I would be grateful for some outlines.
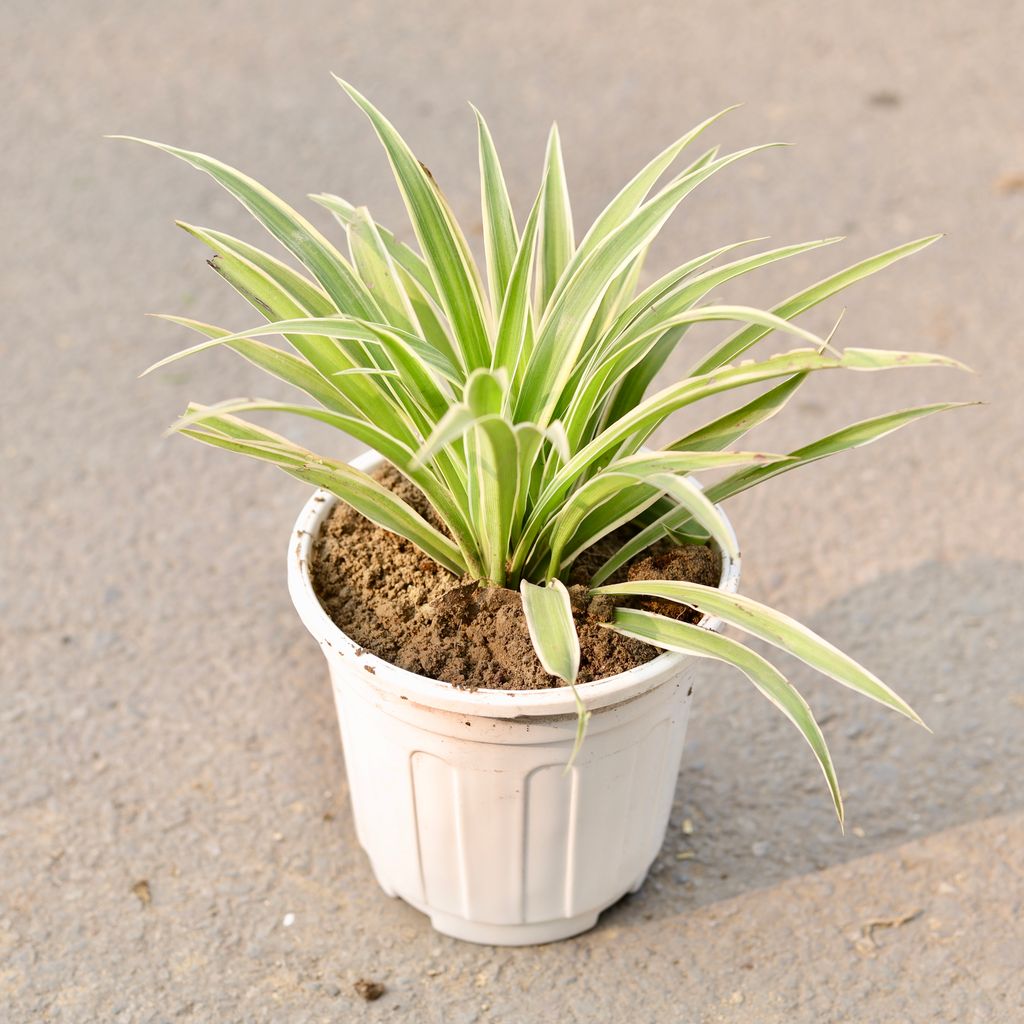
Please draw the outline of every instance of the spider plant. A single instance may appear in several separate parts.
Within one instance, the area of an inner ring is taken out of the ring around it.
[[[490,132],[477,112],[485,267],[480,271],[446,198],[389,121],[362,94],[338,81],[369,119],[386,151],[419,245],[414,249],[375,221],[367,210],[328,193],[310,197],[333,214],[346,233],[348,256],[300,214],[251,178],[209,156],[148,142],[207,173],[243,204],[305,269],[305,274],[246,242],[209,228],[180,225],[216,252],[209,263],[266,321],[237,333],[184,317],[166,317],[206,339],[157,363],[152,369],[213,347],[226,347],[305,394],[313,404],[247,398],[190,407],[172,429],[198,441],[265,461],[336,495],[374,523],[407,539],[450,572],[485,585],[519,588],[536,652],[546,671],[573,686],[581,657],[565,580],[580,554],[626,524],[634,533],[595,571],[593,594],[665,598],[723,621],[808,663],[830,678],[919,722],[913,710],[879,679],[801,624],[751,599],[693,583],[656,580],[608,584],[616,571],[655,542],[714,543],[733,558],[739,555],[718,503],[770,478],[869,442],[957,403],[928,404],[863,420],[783,455],[733,447],[745,434],[779,412],[813,373],[829,370],[868,371],[961,364],[938,354],[844,347],[794,324],[797,315],[931,243],[934,237],[912,241],[829,275],[768,309],[704,301],[724,284],[760,268],[840,241],[832,238],[740,253],[750,242],[725,245],[692,258],[647,284],[640,283],[645,251],[682,201],[703,182],[765,146],[721,154],[716,146],[670,169],[721,114],[704,121],[659,153],[627,182],[580,238],[574,225],[558,132],[551,128],[540,187],[524,221],[515,216]],[[724,661],[736,667],[795,724],[815,753],[842,822],[841,794],[824,738],[806,702],[775,666],[737,641],[674,618],[620,606],[606,627],[671,651]],[[320,420],[378,451],[423,492],[444,528],[438,529],[370,476],[329,455],[316,454],[238,415],[268,410]],[[712,396],[734,393],[739,404],[655,451],[644,446],[672,414]],[[695,355],[688,374],[652,391],[659,370],[681,343]],[[735,323],[734,333],[698,352],[691,327]],[[761,340],[780,334],[799,347],[744,359]],[[728,470],[705,490],[691,474]],[[281,335],[291,350],[260,340]],[[587,717],[578,696],[581,736]]]

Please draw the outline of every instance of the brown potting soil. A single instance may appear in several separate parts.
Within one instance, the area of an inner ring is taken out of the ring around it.
[[[312,577],[319,600],[337,626],[363,648],[404,669],[467,688],[537,689],[561,685],[561,681],[545,672],[533,651],[519,593],[457,578],[405,540],[374,525],[340,501],[324,523],[313,545]],[[580,682],[592,681],[641,665],[661,653],[658,649],[600,626],[611,620],[616,600],[608,597],[590,598],[585,584],[591,572],[615,550],[607,542],[584,554],[577,564],[569,585],[581,648]],[[721,557],[708,546],[661,547],[657,553],[636,560],[612,579],[680,579],[716,586],[720,580]],[[440,528],[423,495],[391,466],[385,465],[372,474]],[[623,602],[695,623],[700,615],[673,602],[642,600]]]

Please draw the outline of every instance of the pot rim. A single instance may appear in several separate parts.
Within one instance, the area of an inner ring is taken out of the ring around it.
[[[299,514],[288,543],[288,584],[291,598],[303,623],[331,660],[331,653],[357,667],[370,668],[370,672],[359,672],[365,682],[392,700],[410,701],[428,708],[492,718],[507,718],[576,715],[576,702],[569,686],[522,690],[488,689],[465,690],[446,682],[405,670],[365,650],[336,625],[320,603],[313,586],[310,568],[313,539],[318,535],[321,524],[340,498],[321,488],[310,497]],[[588,711],[620,704],[657,687],[679,673],[692,656],[667,651],[644,664],[600,680],[578,684],[576,688]],[[719,588],[728,593],[737,592],[740,575],[740,561],[721,551],[722,571]],[[367,472],[384,460],[370,449],[349,462],[353,467]],[[698,625],[717,632],[722,626],[721,621],[704,615]],[[733,526],[722,513],[731,534]]]

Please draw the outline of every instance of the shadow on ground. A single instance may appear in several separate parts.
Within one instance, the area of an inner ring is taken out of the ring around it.
[[[1015,638],[1024,635],[1024,574],[1019,563],[995,564],[926,562],[910,571],[884,575],[821,610],[807,624],[865,663],[906,697],[933,730],[931,734],[790,662],[790,678],[809,700],[827,736],[843,789],[847,812],[846,836],[837,827],[823,781],[810,753],[791,725],[737,678],[714,666],[703,668],[669,832],[645,888],[604,914],[599,928],[670,916],[947,829],[1024,808],[1024,750],[1017,739],[1024,728],[1024,671]]]

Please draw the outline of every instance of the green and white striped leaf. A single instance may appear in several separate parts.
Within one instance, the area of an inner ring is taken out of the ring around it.
[[[393,233],[381,225],[376,223],[377,230],[394,262],[411,276],[429,298],[440,305],[440,301],[430,269],[422,257],[410,247],[399,241]],[[329,193],[311,194],[307,197],[330,211],[346,230],[359,220],[359,210],[366,208],[357,207],[340,197]]]
[[[716,504],[761,482],[831,455],[873,442],[918,419],[936,412],[968,406],[976,403],[937,403],[872,418],[852,425],[793,452],[787,457],[776,462],[754,466],[731,475],[708,489],[708,498]],[[761,406],[751,413],[756,417],[769,410],[773,413],[781,395],[783,402],[806,377],[802,374],[791,378],[764,395],[765,405],[759,399],[677,442],[672,447],[705,443],[714,445],[731,443],[749,428],[746,412],[750,407]],[[687,509],[675,505],[631,538],[597,570],[590,582],[597,587],[616,571],[663,537],[692,523],[692,517]]]
[[[445,447],[461,439],[473,426],[477,419],[476,414],[464,402],[451,406],[435,426],[433,430],[417,451],[413,464],[425,465],[431,460]]]
[[[865,696],[899,712],[918,724],[924,725],[918,715],[893,691],[874,675],[802,624],[778,611],[746,597],[696,583],[660,580],[643,580],[609,585],[595,589],[594,593],[623,596],[649,596],[679,602],[737,627],[796,657],[825,675]]]
[[[556,124],[551,126],[545,158],[544,188],[542,198],[539,232],[539,272],[537,290],[537,309],[542,310],[547,307],[575,250],[573,222],[558,129]]]
[[[779,354],[761,362],[723,368],[701,377],[685,378],[650,397],[579,450],[551,481],[534,506],[513,558],[512,569],[514,573],[522,569],[527,555],[539,533],[564,500],[566,494],[578,478],[605,456],[629,441],[634,449],[640,447],[650,432],[672,412],[696,401],[734,388],[796,373],[848,367],[861,370],[864,357],[859,351],[847,360],[845,353],[838,355],[825,354],[811,349]],[[913,365],[958,366],[957,361],[938,355],[898,353],[881,353],[870,358],[871,369],[898,368]]]
[[[311,271],[340,310],[351,315],[372,320],[379,318],[379,310],[365,287],[344,258],[313,225],[258,182],[226,164],[202,154],[147,140],[128,136],[111,136],[154,147],[174,156],[207,173],[239,200],[252,215]]]
[[[226,345],[248,361],[279,379],[305,392],[325,407],[334,411],[351,415],[355,410],[331,381],[325,378],[306,361],[265,343],[244,337]],[[165,314],[154,314],[157,318],[191,329],[211,339],[224,339],[231,333],[224,329],[192,319]]]
[[[347,230],[350,251],[353,262],[361,278],[372,292],[383,314],[384,322],[398,329],[415,335],[420,328],[410,301],[401,283],[396,266],[365,206],[357,210]]]
[[[785,462],[753,467],[730,476],[709,488],[709,494],[717,503],[770,478],[838,453],[866,445],[882,438],[921,418],[950,409],[967,407],[978,403],[966,402],[933,404],[905,409],[860,421],[793,451]]]
[[[267,278],[302,311],[311,316],[328,316],[338,313],[337,307],[322,289],[286,264],[256,247],[225,233],[177,221],[177,225],[218,253],[233,256],[257,269]]]
[[[466,241],[431,175],[417,159],[389,121],[352,86],[335,76],[341,86],[368,117],[386,151],[408,211],[420,246],[437,287],[438,297],[451,323],[467,369],[490,366],[491,352],[483,306],[481,284]]]
[[[474,556],[474,540],[468,524],[451,493],[431,472],[415,464],[410,449],[373,424],[359,418],[306,406],[261,399],[238,399],[226,401],[210,407],[192,406],[168,431],[185,432],[186,428],[208,421],[213,417],[222,417],[248,411],[281,412],[317,420],[335,428],[375,450],[390,462],[423,492],[462,550],[471,560]]]
[[[694,482],[678,475],[736,464],[769,463],[786,457],[752,452],[696,453],[655,453],[615,461],[604,471],[594,476],[572,495],[552,522],[550,553],[547,572],[549,578],[555,576],[584,549],[625,523],[632,522],[643,508],[650,504],[650,493],[639,492],[633,505],[628,504],[607,521],[599,524],[599,533],[578,536],[578,529],[592,512],[624,489],[638,482],[649,486],[654,493],[668,494],[689,511],[691,516],[712,533],[731,557],[738,557],[734,536],[721,515]],[[569,558],[564,557],[570,540],[575,540]]]
[[[346,464],[320,458],[274,434],[232,417],[217,416],[204,419],[200,425],[208,431],[183,428],[180,433],[204,443],[273,463],[297,478],[331,491],[372,522],[407,539],[452,572],[461,575],[466,571],[466,564],[457,546],[432,526],[405,502],[366,474]],[[273,446],[284,446],[276,452]]]
[[[618,570],[627,564],[653,544],[665,536],[673,529],[691,521],[693,517],[688,507],[673,502],[670,508],[624,543],[616,552],[603,563],[593,575],[590,581],[592,587],[599,587]]]
[[[686,310],[718,286],[775,262],[841,241],[836,237],[783,247],[741,259],[704,273],[677,286],[661,297],[654,306],[639,314],[620,337],[606,343],[606,347],[613,350],[634,336],[642,336],[662,325],[664,333],[645,358],[630,370],[619,384],[604,421],[612,422],[633,408],[643,397],[685,333],[685,326],[674,321],[675,314]],[[761,326],[769,326],[766,320]]]
[[[701,450],[720,450],[735,442],[752,429],[776,415],[786,404],[807,377],[806,373],[796,374],[734,410],[720,416],[668,446],[672,450],[696,451]]]
[[[472,447],[468,453],[471,470],[469,481],[469,500],[470,518],[480,539],[487,580],[499,585],[505,580],[513,518],[518,502],[519,476],[510,470],[519,465],[518,437],[509,421],[496,414],[487,414],[474,420]]]
[[[552,580],[545,586],[539,586],[524,580],[520,586],[525,615],[532,642],[544,670],[570,684],[575,682],[579,669],[581,653],[568,590],[559,580]]]
[[[891,369],[918,366],[963,367],[955,360],[936,354],[873,351],[871,357],[866,357],[863,350],[845,350],[837,356],[810,349],[798,349],[791,352],[778,354],[762,361],[724,367],[705,375],[685,378],[653,395],[611,426],[575,455],[552,488],[555,492],[564,480],[567,484],[584,468],[631,437],[648,434],[671,413],[696,401],[734,388],[796,373],[832,369]]]
[[[315,392],[299,384],[329,408],[334,408],[341,402],[340,412],[362,416],[387,430],[403,443],[413,443],[414,436],[411,426],[401,409],[397,408],[391,396],[365,375],[351,376],[345,372],[358,367],[341,349],[316,337],[287,333],[285,337],[310,364],[328,387],[326,392],[319,385]],[[161,317],[190,326],[206,336],[208,340],[173,354],[157,362],[143,372],[143,376],[165,365],[217,346],[225,346],[240,351],[259,366],[271,360],[278,371],[288,367],[295,370],[295,362],[287,362],[287,355],[244,335],[232,334],[222,329],[179,318]],[[256,330],[263,333],[280,333],[276,324],[272,327],[261,327]],[[310,321],[296,321],[303,330]],[[309,374],[302,374],[307,384],[313,382]],[[338,401],[332,401],[332,393],[337,393]]]
[[[531,420],[544,426],[556,406],[563,387],[571,376],[590,325],[606,289],[641,250],[647,246],[686,195],[714,173],[743,156],[768,148],[762,146],[740,151],[719,159],[683,180],[672,184],[636,211],[631,217],[612,233],[583,261],[547,311],[540,325],[517,408],[517,420]]]
[[[439,314],[440,301],[428,266],[420,256],[381,225],[374,222],[376,230],[397,270],[398,279],[413,309],[423,337],[455,368],[459,381],[465,376],[461,353],[457,351]],[[310,195],[309,197],[332,212],[336,218],[347,230],[359,221],[363,208],[357,208],[339,197],[328,194]]]
[[[832,760],[825,740],[809,706],[799,693],[771,663],[741,644],[702,627],[639,610],[618,608],[609,628],[666,650],[694,656],[716,659],[736,667],[796,726],[811,748],[825,777],[840,824],[845,820],[842,799]]]
[[[657,182],[682,151],[688,145],[710,126],[737,106],[731,106],[710,117],[686,133],[652,159],[616,196],[599,215],[580,243],[573,257],[570,272],[612,232],[628,219],[645,200]],[[680,179],[703,169],[717,157],[717,146],[685,169]]]
[[[489,128],[479,111],[472,107],[477,119],[482,211],[486,260],[489,288],[492,304],[496,312],[500,309],[518,248],[518,234],[507,188]]]
[[[922,250],[939,239],[942,235],[933,235],[899,246],[850,266],[797,293],[771,310],[777,316],[787,320],[816,305],[853,284],[904,258]],[[718,346],[707,356],[696,364],[689,375],[695,376],[707,373],[732,361],[768,334],[770,330],[755,325],[741,331]]]
[[[566,772],[573,765],[584,740],[591,713],[586,707],[575,684],[579,669],[581,653],[568,591],[560,581],[554,580],[542,587],[523,580],[520,587],[525,616],[533,646],[545,671],[560,678],[571,687],[577,710],[577,729],[574,744],[566,766]]]
[[[583,552],[622,526],[630,524],[648,508],[654,505],[662,496],[662,492],[648,483],[630,477],[625,485],[586,513],[573,533],[565,541],[557,540],[563,550],[553,558],[550,553],[546,560],[538,557],[530,560],[524,575],[528,578],[537,578],[542,575],[546,575],[545,566],[551,566],[551,574],[559,573],[564,576]],[[546,545],[557,542],[543,535],[536,547],[542,551]]]
[[[455,374],[454,368],[423,339],[385,324],[364,321],[344,316],[321,318],[305,318],[275,322],[240,332],[239,336],[257,337],[275,334],[287,335],[301,331],[304,335],[342,340],[354,340],[384,349],[389,358],[401,360],[403,364],[403,380],[414,383],[418,389],[431,395],[430,404],[442,402],[446,408],[449,400],[442,395],[433,375],[437,374],[443,379],[452,380]],[[149,368],[154,369],[178,357],[173,355]],[[229,335],[228,339],[233,340],[237,335]]]
[[[518,381],[526,359],[529,355],[528,346],[532,341],[532,310],[530,300],[531,275],[535,259],[537,234],[543,190],[543,186],[530,212],[514,258],[501,307],[492,362],[493,368],[506,370],[514,382]]]
[[[687,311],[691,306],[716,288],[734,279],[781,260],[790,258],[841,241],[839,237],[825,239],[785,246],[761,253],[757,253],[704,272],[689,280],[681,282],[636,316],[623,332],[623,340],[661,326],[668,327],[674,326],[673,318],[676,314]],[[761,326],[768,326],[768,320]]]

